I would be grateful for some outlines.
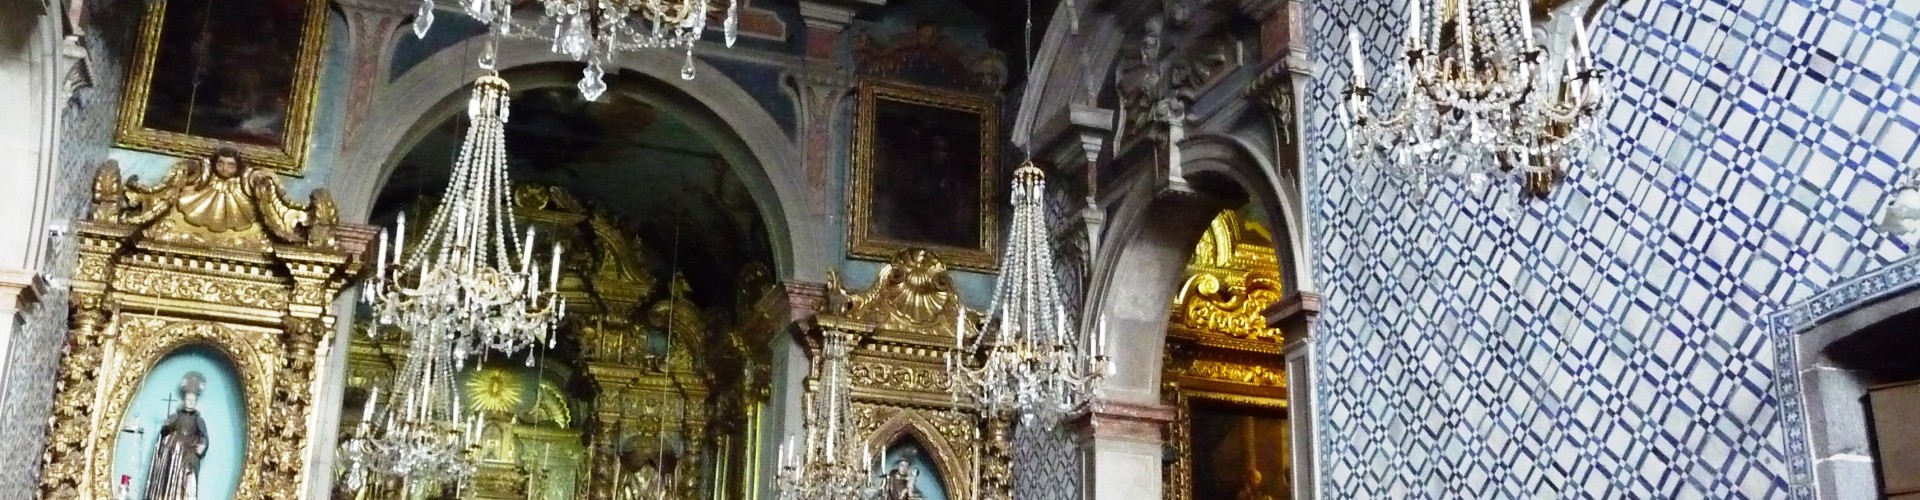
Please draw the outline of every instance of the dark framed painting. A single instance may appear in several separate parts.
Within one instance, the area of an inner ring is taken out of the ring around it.
[[[1237,406],[1200,403],[1196,402],[1188,409],[1191,470],[1191,499],[1254,500],[1285,500],[1291,497],[1291,425],[1284,415]]]
[[[118,122],[116,141],[120,147],[179,156],[205,155],[227,146],[239,151],[247,160],[292,175],[302,175],[310,140],[320,58],[324,44],[327,12],[326,0],[149,0]]]
[[[948,91],[877,80],[864,80],[858,87],[858,116],[854,143],[849,249],[854,258],[887,259],[903,249],[916,246],[934,251],[953,267],[983,271],[997,270],[998,213],[996,172],[999,111],[997,100],[988,95]]]

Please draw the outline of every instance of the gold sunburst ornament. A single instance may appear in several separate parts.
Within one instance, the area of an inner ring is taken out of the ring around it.
[[[517,373],[498,368],[487,368],[474,373],[466,382],[469,409],[482,412],[509,412],[518,408],[525,400],[521,380]]]

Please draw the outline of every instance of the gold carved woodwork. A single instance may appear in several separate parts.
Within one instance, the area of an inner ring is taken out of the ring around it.
[[[230,360],[243,394],[246,446],[236,498],[297,498],[303,491],[305,460],[313,445],[308,432],[319,362],[332,344],[333,318],[328,312],[334,297],[361,265],[359,258],[373,231],[339,227],[323,191],[306,207],[284,201],[278,177],[237,164],[182,163],[155,187],[121,182],[117,167],[109,161],[97,172],[91,220],[78,224],[79,267],[72,282],[71,333],[61,363],[39,494],[52,499],[110,499],[113,487],[112,457],[120,426],[136,392],[155,364],[183,347],[204,345]]]
[[[921,248],[907,248],[896,252],[891,261],[882,267],[874,281],[867,289],[859,292],[849,292],[844,288],[835,272],[828,272],[828,311],[836,316],[872,325],[880,329],[952,337],[960,315],[967,314],[978,315],[967,310],[953,284],[946,265],[940,256]]]
[[[830,272],[825,309],[816,314],[814,324],[804,340],[817,365],[823,340],[828,335],[847,335],[857,339],[848,358],[854,423],[857,435],[877,451],[908,437],[925,451],[941,479],[948,498],[956,500],[1005,499],[1011,494],[1011,439],[1004,432],[1006,421],[983,414],[969,403],[955,403],[948,389],[953,380],[945,369],[945,357],[952,348],[955,322],[962,314],[975,319],[981,314],[964,306],[940,257],[929,250],[911,248],[900,251],[865,290],[849,291]],[[804,387],[809,398],[823,389],[811,374]]]
[[[253,57],[271,60],[286,57],[279,65],[292,65],[281,69],[291,74],[283,86],[275,86],[257,73],[251,75],[258,88],[251,89],[268,101],[268,113],[279,112],[281,131],[265,143],[224,140],[175,131],[149,127],[149,104],[155,98],[154,85],[157,76],[164,76],[167,72],[194,71],[186,67],[161,67],[162,40],[195,39],[194,34],[165,34],[168,2],[163,0],[145,3],[146,13],[140,27],[136,56],[131,62],[117,122],[116,146],[176,156],[210,154],[229,147],[252,161],[288,175],[303,176],[313,136],[312,129],[317,99],[322,55],[326,45],[330,2],[319,0],[296,1],[298,21],[275,28],[298,33],[298,47],[292,54],[279,54],[269,50],[255,53]],[[210,48],[217,55],[203,57],[237,57],[233,52],[244,48],[218,46]],[[226,71],[253,72],[229,62]],[[186,15],[206,15],[191,11],[192,2],[174,7],[188,9]],[[210,94],[200,99],[211,99],[219,94]]]
[[[515,216],[534,225],[541,241],[558,241],[566,248],[558,292],[567,300],[567,320],[559,327],[561,348],[542,353],[537,388],[523,382],[516,366],[484,367],[462,377],[474,411],[500,413],[499,421],[517,420],[496,451],[518,467],[482,468],[475,480],[499,486],[518,480],[531,498],[618,498],[615,477],[631,477],[641,460],[656,457],[662,432],[669,436],[668,454],[683,461],[675,498],[742,498],[751,487],[755,442],[740,437],[757,428],[753,411],[771,394],[771,342],[781,327],[773,321],[775,283],[765,265],[749,264],[739,272],[736,307],[729,310],[697,304],[688,280],[673,270],[661,273],[655,253],[614,215],[585,203],[561,187],[523,184],[513,187]],[[403,360],[405,348],[389,334],[377,343],[357,335],[350,355],[349,386],[361,388],[383,383]]]
[[[1186,500],[1193,498],[1195,453],[1210,453],[1214,450],[1193,450],[1191,420],[1195,402],[1262,415],[1286,415],[1287,381],[1280,349],[1285,337],[1280,329],[1268,326],[1262,311],[1279,302],[1284,294],[1272,234],[1261,224],[1242,220],[1233,211],[1222,211],[1202,236],[1188,265],[1188,278],[1171,306],[1167,350],[1164,354],[1162,399],[1177,411],[1166,432],[1174,457],[1163,466],[1163,490],[1167,499]]]

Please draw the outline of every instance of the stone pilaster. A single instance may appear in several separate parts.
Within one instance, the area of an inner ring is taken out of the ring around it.
[[[1146,405],[1103,400],[1089,404],[1070,423],[1080,437],[1084,471],[1081,498],[1092,500],[1163,498],[1162,466],[1168,425],[1175,420],[1176,412],[1173,407],[1157,404]]]
[[[396,0],[334,0],[346,19],[349,47],[348,51],[350,74],[345,117],[342,121],[344,144],[354,144],[360,127],[371,110],[374,97],[387,82],[395,35],[401,32],[398,28],[412,17],[418,4]]]

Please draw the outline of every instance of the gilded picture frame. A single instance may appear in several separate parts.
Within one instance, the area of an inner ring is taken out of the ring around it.
[[[328,13],[326,0],[149,0],[143,19],[116,127],[115,146],[175,156],[201,156],[227,147],[239,151],[248,161],[293,176],[303,176],[311,141],[321,58],[324,50]],[[250,11],[250,23],[220,23],[215,20],[235,18],[234,8]],[[205,16],[205,12],[221,12],[220,16]]]
[[[292,382],[277,380],[279,360],[284,354],[276,340],[280,329],[248,325],[179,319],[171,317],[124,313],[113,319],[123,336],[109,341],[109,368],[100,381],[104,400],[90,433],[94,437],[88,476],[93,498],[114,498],[115,475],[110,471],[116,442],[110,437],[118,434],[136,391],[152,370],[169,354],[191,346],[208,346],[228,358],[240,379],[247,424],[244,435],[248,444],[241,463],[243,480],[238,483],[233,498],[263,498],[267,496],[251,478],[262,477],[272,456],[266,420],[272,417],[274,384]]]
[[[990,273],[998,268],[999,215],[998,146],[999,102],[990,95],[944,90],[868,78],[858,83],[857,120],[853,148],[848,249],[852,258],[885,261],[906,248],[917,247],[937,251],[952,267]]]

